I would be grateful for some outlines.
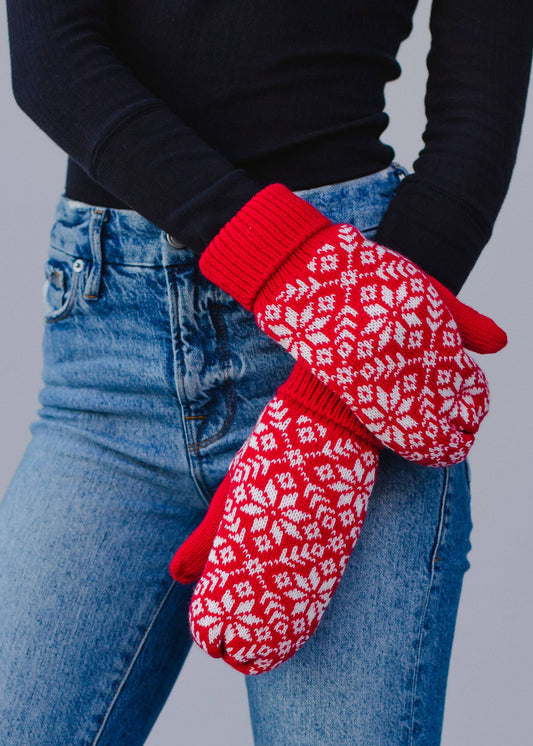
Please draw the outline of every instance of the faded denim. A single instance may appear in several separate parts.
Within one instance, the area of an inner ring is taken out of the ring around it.
[[[236,451],[252,429],[262,409],[289,374],[295,361],[256,326],[253,315],[202,276],[192,250],[174,246],[163,231],[134,211],[97,207],[61,196],[58,200],[44,272],[42,407],[31,425],[32,437],[0,506],[0,743],[4,746],[136,746],[144,743],[178,675],[191,644],[186,615],[192,588],[174,583],[167,568],[176,549],[201,520]],[[444,470],[418,466],[383,450],[366,520],[342,581],[314,636],[294,657],[270,673],[246,677],[256,746],[435,746],[440,740],[448,667],[471,530],[469,479],[466,462]],[[371,237],[406,170],[394,163],[387,169],[360,179],[297,192],[337,222],[352,222]]]

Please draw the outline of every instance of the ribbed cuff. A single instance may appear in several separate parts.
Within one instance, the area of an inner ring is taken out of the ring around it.
[[[363,441],[373,447],[381,449],[382,445],[357,418],[353,412],[341,401],[339,397],[317,378],[312,374],[304,363],[297,361],[290,376],[279,388],[276,395],[289,398],[300,405],[303,409],[316,415],[322,420],[332,422],[349,431],[354,437]]]
[[[264,283],[293,251],[317,232],[333,223],[314,207],[282,184],[275,183],[267,186],[252,197],[217,234],[201,255],[199,265],[203,274],[210,280],[232,296],[247,309],[251,310],[255,296]]]

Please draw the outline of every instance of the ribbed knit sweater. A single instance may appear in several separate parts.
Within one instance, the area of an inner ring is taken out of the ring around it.
[[[380,170],[393,161],[394,149],[380,139],[389,119],[384,111],[384,85],[401,73],[396,57],[400,43],[410,34],[416,0],[292,0],[173,0],[7,0],[13,93],[19,106],[68,156],[65,195],[88,203],[133,209],[200,254],[221,227],[263,186],[278,181],[295,190],[348,180]],[[532,0],[433,0],[431,18],[431,50],[428,57],[425,145],[414,165],[414,172],[403,180],[382,221],[375,239],[409,257],[457,293],[486,243],[509,185],[520,135],[531,62],[533,31]]]

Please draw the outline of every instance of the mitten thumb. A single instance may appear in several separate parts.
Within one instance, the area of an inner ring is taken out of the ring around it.
[[[457,325],[465,348],[472,351],[483,354],[497,352],[507,345],[507,334],[492,319],[478,312],[469,306],[461,302],[451,291],[430,275],[426,276],[434,286],[452,315]]]
[[[202,521],[176,552],[170,564],[170,573],[175,580],[183,584],[192,583],[199,579],[206,564],[211,547],[222,517],[230,483],[230,472],[228,472],[212,499],[207,512]]]

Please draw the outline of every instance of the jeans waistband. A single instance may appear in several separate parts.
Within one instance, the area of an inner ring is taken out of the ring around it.
[[[148,266],[167,266],[173,264],[186,264],[198,262],[198,258],[189,247],[177,247],[172,245],[166,232],[134,210],[93,205],[68,198],[63,192],[56,203],[55,219],[50,232],[50,244],[67,254],[92,261],[96,267],[95,282],[102,263]],[[350,204],[359,204],[361,200],[371,203],[376,193],[382,196],[395,191],[399,182],[408,172],[403,166],[393,162],[383,170],[348,181],[325,185],[294,192],[303,198],[316,203],[318,197],[323,194],[330,205],[335,203],[337,190],[339,206]]]

